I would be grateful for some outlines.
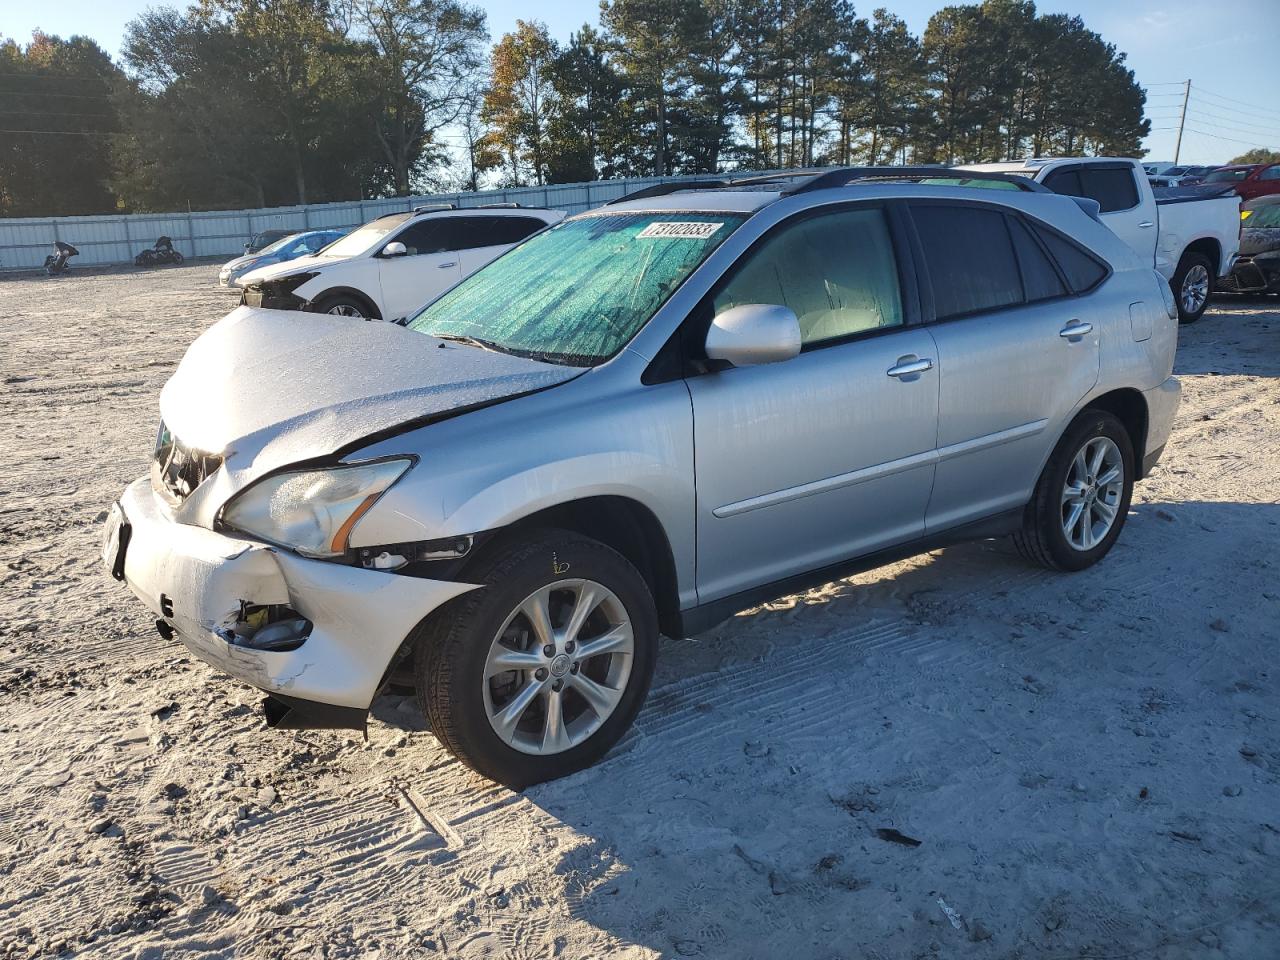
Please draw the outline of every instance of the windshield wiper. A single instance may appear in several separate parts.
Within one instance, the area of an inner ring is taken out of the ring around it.
[[[440,340],[465,344],[493,352],[507,353],[495,343],[478,338],[469,336],[452,334],[431,334]]]

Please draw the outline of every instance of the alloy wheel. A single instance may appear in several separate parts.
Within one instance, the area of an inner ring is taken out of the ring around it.
[[[626,690],[634,656],[634,630],[626,609],[612,590],[590,579],[565,579],[535,590],[511,612],[491,643],[484,668],[483,691],[485,710],[492,729],[506,744],[523,753],[537,755],[561,753],[589,739],[615,711]]]
[[[1183,279],[1180,295],[1180,301],[1183,311],[1188,314],[1194,314],[1202,308],[1208,299],[1210,282],[1208,271],[1201,263],[1196,263],[1190,267]]]
[[[330,315],[359,318],[363,318],[363,314],[354,306],[347,304],[336,304],[328,309],[326,313]]]
[[[1099,436],[1091,439],[1080,448],[1069,467],[1061,498],[1062,529],[1071,547],[1081,552],[1091,550],[1103,540],[1114,526],[1124,489],[1124,462],[1119,446],[1107,436]]]

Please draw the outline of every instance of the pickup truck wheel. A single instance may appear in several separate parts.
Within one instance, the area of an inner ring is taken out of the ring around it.
[[[483,588],[462,595],[426,623],[417,640],[416,688],[430,726],[446,749],[480,774],[516,789],[578,771],[599,759],[627,731],[647,694],[654,667],[658,636],[656,606],[644,579],[626,559],[606,545],[567,531],[548,530],[499,551],[462,575]]]
[[[1134,454],[1127,429],[1115,416],[1105,411],[1086,410],[1068,428],[1046,465],[1025,512],[1022,530],[1014,534],[1014,542],[1022,556],[1053,570],[1077,571],[1087,568],[1105,556],[1121,533],[1130,504],[1134,477]]]
[[[1171,283],[1172,290],[1177,301],[1180,324],[1189,324],[1201,319],[1213,290],[1213,265],[1207,257],[1198,253],[1185,253],[1181,259]]]

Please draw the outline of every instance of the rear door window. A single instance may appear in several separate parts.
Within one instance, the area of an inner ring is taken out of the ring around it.
[[[1079,167],[1071,167],[1053,171],[1047,175],[1043,182],[1046,187],[1056,193],[1068,196],[1085,196],[1079,175]]]
[[[1065,296],[1068,292],[1055,266],[1027,226],[1018,217],[1009,217],[1008,223],[1021,272],[1027,302],[1035,302]]]
[[[537,218],[517,216],[496,216],[470,216],[457,218],[458,225],[460,249],[480,248],[493,246],[514,244],[543,228],[546,224]]]
[[[933,294],[936,319],[940,320],[1007,307],[1023,302],[1021,275],[1004,213],[980,206],[912,205],[911,213],[923,250]]]
[[[1085,166],[1078,172],[1083,191],[1082,195],[1098,202],[1102,213],[1121,211],[1130,209],[1138,205],[1139,198],[1135,179],[1129,167],[1101,167]]]

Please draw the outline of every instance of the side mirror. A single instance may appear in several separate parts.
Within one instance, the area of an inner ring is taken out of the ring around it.
[[[734,366],[748,366],[772,363],[790,359],[799,354],[801,346],[801,334],[797,317],[791,309],[780,305],[760,304],[742,304],[717,315],[713,320],[705,340],[705,349],[709,359],[722,361]]]
[[[407,255],[407,249],[404,243],[397,241],[393,241],[385,245],[381,252],[382,257],[395,257]]]

